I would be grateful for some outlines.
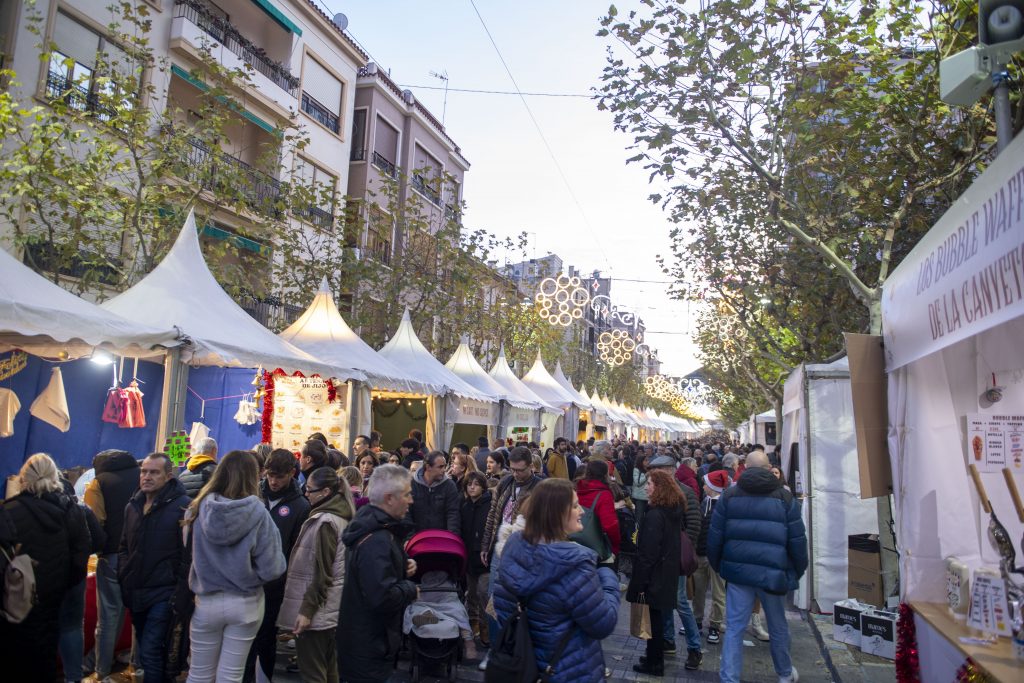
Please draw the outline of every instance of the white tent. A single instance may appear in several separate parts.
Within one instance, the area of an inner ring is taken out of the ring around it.
[[[150,326],[142,322],[125,318],[86,301],[56,285],[18,261],[6,251],[0,249],[0,327],[0,351],[20,348],[39,356],[54,357],[65,351],[73,358],[88,355],[97,345],[128,355],[146,355],[155,347],[171,347],[180,344],[178,331],[171,325]]]
[[[361,375],[372,388],[426,394],[437,393],[442,387],[422,384],[413,379],[405,372],[376,351],[355,334],[340,314],[324,279],[310,306],[292,325],[279,334],[281,338],[321,360],[338,368],[347,368],[355,379]]]
[[[561,415],[561,411],[550,406],[517,377],[508,364],[503,345],[488,375],[503,387],[507,395],[522,403],[535,405],[533,409],[514,408],[502,411],[499,427],[503,430],[503,435],[507,435],[508,430],[514,427],[535,427],[542,430],[545,415],[549,416],[549,420],[553,422]],[[539,436],[538,441],[544,438]]]
[[[188,336],[193,344],[182,352],[182,360],[190,364],[250,368],[262,366],[272,369],[278,367],[288,371],[298,370],[306,374],[318,373],[325,377],[350,378],[350,374],[335,372],[332,368],[278,337],[246,313],[220,286],[209,271],[201,251],[193,211],[189,215],[172,248],[156,268],[130,289],[102,304],[103,308],[126,318],[161,328],[176,326]]]
[[[802,514],[807,531],[810,564],[793,599],[798,607],[830,614],[834,602],[847,597],[848,536],[861,533],[878,533],[877,507],[873,500],[862,500],[859,496],[859,471],[848,360],[844,358],[829,364],[807,364],[795,368],[785,382],[783,407],[782,468],[792,488],[808,494],[802,506]]]
[[[538,399],[532,400],[522,398],[518,392],[511,391],[486,372],[472,354],[467,343],[463,341],[446,365],[450,370],[476,388],[500,400],[501,404],[493,426],[499,428],[501,438],[507,437],[508,428],[519,427],[539,429],[541,425],[541,410],[543,402]]]
[[[1024,232],[1021,204],[1024,188],[1024,135],[1018,135],[912,250],[885,281],[881,299],[888,385],[888,436],[899,560],[901,599],[913,607],[925,603],[946,603],[945,557],[956,556],[973,570],[998,566],[999,556],[988,537],[989,515],[982,510],[966,464],[976,464],[994,511],[1015,545],[1024,533],[1024,525],[1018,519],[1000,469],[1007,466],[1020,489],[1024,489],[1024,449],[1020,448],[1024,407],[1024,344],[1024,258],[1021,254]],[[949,626],[941,636],[919,613],[916,619],[922,680],[951,680],[968,647],[959,642],[966,629]],[[988,424],[992,437],[979,438],[977,453],[969,424],[976,419]],[[994,385],[1001,388],[1001,399],[993,403],[986,394]],[[1006,440],[1002,451],[990,447],[991,443]]]
[[[445,449],[449,443],[453,428],[456,423],[483,425],[492,425],[496,423],[497,399],[479,390],[459,377],[433,357],[419,339],[413,328],[408,310],[405,310],[399,327],[391,338],[378,352],[396,366],[407,369],[412,378],[424,385],[434,386],[437,390],[432,398],[427,400],[427,418],[425,438],[429,449]]]
[[[562,385],[557,382],[544,366],[541,354],[538,352],[537,360],[521,381],[526,385],[546,403],[562,411],[561,415],[546,415],[542,417],[543,430],[548,440],[545,445],[550,445],[556,437],[565,437],[575,442],[577,435],[576,410],[574,407],[573,398]]]
[[[566,392],[572,399],[574,404],[579,408],[583,410],[588,410],[592,407],[589,399],[574,388],[572,384],[565,375],[560,365],[560,361],[556,361],[555,371],[552,374],[553,379],[566,390]]]

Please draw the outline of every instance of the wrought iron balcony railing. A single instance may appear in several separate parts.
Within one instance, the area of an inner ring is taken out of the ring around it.
[[[188,180],[200,183],[205,189],[220,190],[233,187],[238,189],[251,207],[259,209],[270,207],[279,200],[281,193],[281,184],[278,180],[242,161],[218,149],[211,149],[203,141],[189,135],[185,161],[185,176]]]
[[[396,179],[398,174],[396,165],[378,152],[374,151],[372,159],[373,165],[390,177]]]
[[[336,133],[340,131],[340,121],[339,117],[307,93],[303,92],[301,100],[301,109],[324,126]]]

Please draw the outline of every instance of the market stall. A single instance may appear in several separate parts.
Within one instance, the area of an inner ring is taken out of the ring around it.
[[[562,385],[558,383],[545,367],[539,351],[537,357],[533,365],[521,381],[547,404],[561,411],[559,415],[545,414],[542,418],[542,429],[546,437],[543,446],[548,447],[552,445],[555,438],[562,437],[575,441],[577,434],[579,408],[574,403],[574,399]]]
[[[575,440],[585,440],[592,435],[593,429],[591,413],[592,405],[588,397],[582,394],[574,388],[571,382],[565,375],[561,367],[560,361],[556,361],[556,365],[552,375],[554,380],[563,387],[572,400],[577,412]]]
[[[209,270],[201,250],[194,215],[191,211],[171,250],[153,270],[131,288],[102,304],[103,309],[153,327],[176,327],[191,343],[182,349],[180,362],[170,369],[164,384],[164,420],[169,430],[186,429],[192,437],[207,435],[217,439],[220,452],[250,447],[262,441],[276,439],[278,443],[303,441],[308,434],[288,431],[296,422],[270,421],[266,415],[267,402],[259,398],[265,379],[275,376],[322,378],[325,385],[333,379],[363,378],[360,373],[339,372],[273,334],[245,312],[221,287]],[[329,408],[325,389],[321,411]]]
[[[427,448],[431,450],[449,450],[456,424],[471,425],[486,428],[497,424],[498,400],[480,391],[457,376],[432,356],[416,335],[407,309],[395,334],[379,351],[380,355],[408,373],[410,377],[421,385],[432,388],[433,394],[428,397],[414,397],[405,392],[373,391],[373,428],[382,433],[382,443],[396,446],[412,428],[423,431]]]
[[[60,468],[90,467],[93,455],[106,448],[121,448],[136,453],[149,452],[155,446],[166,353],[182,344],[178,332],[169,326],[155,327],[111,313],[68,292],[25,266],[0,248],[0,385],[0,401],[4,408],[0,417],[0,476],[6,477],[18,471],[27,456],[37,452],[51,453]],[[122,391],[132,390],[133,414],[104,412],[112,392],[115,407],[121,405]]]
[[[527,441],[534,440],[541,444],[545,439],[544,415],[557,416],[561,414],[559,410],[550,406],[517,377],[508,363],[503,345],[488,375],[501,385],[509,395],[519,400],[537,406],[532,410],[511,410],[503,414],[499,420],[498,434],[503,438],[512,438],[517,441]],[[547,438],[548,443],[553,439]]]
[[[830,364],[808,364],[799,366],[789,375],[784,386],[782,450],[782,471],[786,474],[791,490],[806,494],[802,507],[802,515],[807,532],[810,563],[794,596],[796,606],[822,613],[831,613],[833,604],[848,597],[848,536],[855,534],[878,534],[877,506],[873,500],[860,498],[859,470],[848,359],[844,358]]]
[[[1006,612],[993,620],[995,600],[1005,595],[1005,576],[1000,576],[1000,563],[1010,550],[1016,550],[1018,565],[1024,549],[1019,544],[1024,527],[1012,500],[1009,482],[1024,490],[1024,261],[1024,136],[1018,136],[939,220],[884,283],[882,299],[885,364],[888,381],[889,446],[900,572],[900,598],[913,609],[921,676],[924,681],[951,680],[968,655],[996,681],[1019,681],[1024,662],[1011,660]],[[989,588],[984,600],[972,600],[969,621],[989,632],[1000,631],[996,649],[960,640],[969,635],[963,620],[948,618],[947,559],[952,556],[970,572],[970,589]],[[1005,530],[1001,553],[989,539],[996,517]],[[975,466],[990,505],[991,515],[969,473],[968,465]]]

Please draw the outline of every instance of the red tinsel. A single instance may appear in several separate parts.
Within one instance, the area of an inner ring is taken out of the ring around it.
[[[899,607],[899,618],[897,624],[897,638],[895,660],[896,683],[921,683],[919,655],[916,639],[916,629],[913,612],[909,604],[901,603]]]
[[[282,369],[278,368],[272,372],[264,371],[263,378],[263,408],[261,430],[261,435],[262,443],[272,444],[274,397],[274,376],[286,374]]]

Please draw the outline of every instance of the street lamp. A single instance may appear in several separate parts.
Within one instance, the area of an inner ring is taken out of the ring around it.
[[[1007,148],[1013,137],[1012,121],[1009,97],[1009,77],[1006,66],[1014,54],[1024,50],[1024,0],[979,0],[979,44],[942,60],[940,64],[940,97],[949,104],[971,106],[993,86],[994,96],[998,153]]]

